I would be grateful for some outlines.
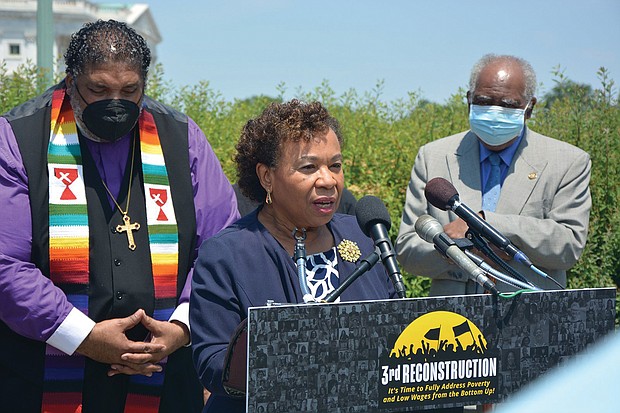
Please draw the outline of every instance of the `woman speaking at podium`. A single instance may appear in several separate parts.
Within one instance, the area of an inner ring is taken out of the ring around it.
[[[246,400],[229,396],[221,383],[227,346],[238,324],[246,318],[249,307],[264,306],[269,299],[279,303],[320,302],[354,271],[357,265],[374,251],[374,242],[362,232],[353,216],[336,213],[344,186],[342,140],[337,122],[319,102],[307,103],[294,100],[286,103],[272,103],[260,116],[247,122],[240,137],[235,158],[240,189],[249,198],[262,203],[258,208],[204,243],[200,249],[194,272],[190,305],[190,321],[194,362],[202,383],[211,393],[203,412],[244,412]],[[383,266],[377,265],[348,286],[339,298],[344,301],[385,299],[395,297],[395,291]]]

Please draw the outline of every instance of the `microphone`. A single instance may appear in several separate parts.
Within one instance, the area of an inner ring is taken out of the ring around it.
[[[512,286],[523,289],[532,289],[538,291],[542,290],[535,285],[528,283],[526,283],[520,280],[513,278],[508,275],[493,268],[480,257],[477,255],[467,250],[462,250],[471,260],[487,274],[494,278]]]
[[[307,284],[306,275],[306,251],[305,247],[306,231],[305,227],[299,230],[296,226],[292,232],[292,236],[296,241],[294,253],[294,258],[297,268],[298,279],[303,296],[304,303],[314,302],[315,300]]]
[[[382,262],[386,269],[398,295],[401,299],[405,297],[405,288],[399,267],[395,257],[396,255],[388,235],[388,231],[391,226],[391,219],[388,211],[385,205],[379,198],[372,196],[364,196],[356,203],[355,213],[358,224],[364,233],[368,236],[373,239],[376,248],[379,252]]]
[[[443,226],[434,218],[428,215],[423,215],[418,218],[415,224],[416,233],[423,239],[428,242],[434,244],[436,249],[445,256],[449,257],[454,263],[467,273],[470,279],[471,279],[495,295],[500,294],[494,283],[486,277],[485,272],[481,269],[462,251],[457,247],[454,241],[443,232]]]
[[[334,302],[350,284],[371,268],[378,262],[379,258],[379,254],[374,250],[369,256],[363,259],[361,263],[338,287],[327,295],[324,299],[325,302]]]
[[[525,265],[538,273],[542,272],[534,267],[532,263],[527,256],[513,245],[511,241],[490,225],[476,213],[460,201],[459,195],[454,186],[444,178],[437,177],[430,180],[427,184],[424,191],[426,199],[434,206],[445,211],[449,209],[465,221],[471,230],[472,230],[485,238],[497,247],[507,253],[517,261]]]

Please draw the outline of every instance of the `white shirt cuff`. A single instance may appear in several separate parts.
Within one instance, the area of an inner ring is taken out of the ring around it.
[[[189,321],[189,302],[183,302],[178,305],[175,309],[170,317],[169,321],[177,321],[185,325],[191,333]],[[185,347],[191,346],[191,337],[189,343]]]
[[[74,307],[56,330],[46,342],[46,343],[71,356],[79,346],[90,333],[94,327],[96,323],[83,313]]]

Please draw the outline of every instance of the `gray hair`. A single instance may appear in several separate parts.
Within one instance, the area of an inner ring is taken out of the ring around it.
[[[524,59],[510,55],[506,55],[486,54],[473,66],[470,77],[469,86],[470,93],[474,92],[476,88],[480,73],[487,65],[495,62],[504,60],[516,63],[522,69],[525,82],[525,89],[523,93],[524,101],[529,102],[534,97],[536,90],[536,75],[530,63]]]

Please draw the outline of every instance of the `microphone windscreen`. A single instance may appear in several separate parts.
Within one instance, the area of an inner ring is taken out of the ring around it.
[[[385,226],[388,231],[391,226],[391,219],[388,211],[383,201],[376,197],[367,195],[359,199],[356,204],[355,213],[358,224],[365,234],[370,237],[370,228],[376,224],[381,224]]]
[[[445,211],[450,207],[451,201],[456,195],[458,198],[458,193],[454,186],[450,182],[445,179],[440,177],[436,177],[428,181],[424,190],[425,197],[435,207]]]

